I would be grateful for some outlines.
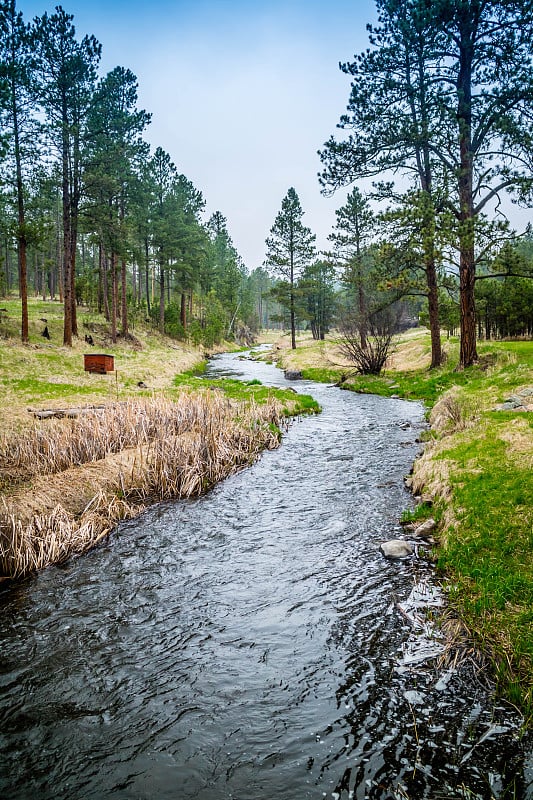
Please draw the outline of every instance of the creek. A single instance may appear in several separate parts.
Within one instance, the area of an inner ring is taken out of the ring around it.
[[[403,482],[421,446],[416,442],[425,423],[420,403],[355,394],[303,380],[290,385],[317,398],[323,413],[293,422],[277,451],[264,453],[254,466],[223,482],[201,499],[160,504],[115,530],[106,544],[62,566],[50,568],[0,593],[0,796],[14,800],[68,798],[74,800],[305,800],[481,798],[533,798],[533,755],[519,734],[520,718],[510,709],[494,703],[485,682],[469,659],[456,669],[437,668],[435,660],[408,659],[415,635],[396,605],[408,598],[415,584],[434,587],[436,580],[427,558],[390,562],[379,553],[379,543],[402,535],[398,522],[402,510],[414,504]],[[289,384],[273,365],[225,354],[211,361],[209,375],[231,375],[272,385]]]

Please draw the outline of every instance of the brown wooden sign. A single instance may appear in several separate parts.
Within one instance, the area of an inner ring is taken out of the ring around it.
[[[84,354],[84,369],[89,372],[103,374],[114,371],[114,356],[106,354],[92,354]]]

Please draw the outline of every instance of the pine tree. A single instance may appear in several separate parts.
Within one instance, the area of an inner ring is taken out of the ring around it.
[[[345,205],[336,211],[336,226],[328,238],[333,243],[336,262],[341,265],[343,272],[343,280],[349,289],[357,306],[357,314],[361,347],[366,349],[367,339],[368,315],[366,294],[367,290],[367,281],[365,265],[365,260],[368,247],[376,230],[376,219],[368,201],[356,186],[347,197]]]
[[[39,100],[46,117],[48,136],[51,147],[57,152],[61,169],[63,246],[64,345],[72,346],[72,336],[77,334],[75,283],[76,245],[77,241],[79,210],[82,193],[82,153],[88,112],[94,89],[101,48],[94,36],[86,36],[78,42],[72,16],[68,14],[58,5],[55,13],[49,16],[45,14],[35,22],[33,45],[38,60]]]
[[[242,291],[245,272],[244,266],[228,232],[226,218],[218,211],[213,214],[208,222],[207,228],[211,235],[212,246],[211,251],[211,259],[212,285],[225,311],[228,320],[227,329],[227,335],[231,334],[237,315],[241,311],[242,299]]]
[[[17,220],[16,229],[19,275],[19,289],[21,301],[21,338],[26,344],[29,340],[28,321],[27,254],[28,232],[25,196],[27,192],[24,173],[27,173],[29,164],[35,161],[35,142],[37,138],[37,126],[35,118],[35,107],[32,96],[33,88],[33,60],[31,50],[29,29],[23,20],[22,13],[16,11],[15,0],[4,0],[0,5],[0,30],[1,34],[0,77],[4,87],[4,96],[7,138],[8,171],[7,182],[14,187]]]
[[[508,0],[440,0],[431,6],[432,24],[446,36],[445,56],[441,65],[443,83],[452,88],[444,96],[443,107],[450,136],[448,151],[438,153],[442,161],[456,177],[457,198],[453,210],[457,221],[460,259],[459,271],[461,316],[460,364],[468,367],[477,360],[475,293],[476,272],[479,261],[477,251],[477,222],[491,201],[499,198],[501,193],[514,190],[529,196],[533,181],[524,166],[530,154],[530,123],[533,106],[532,40],[533,30],[533,2]]]
[[[324,260],[319,260],[306,266],[298,283],[298,292],[303,309],[303,313],[310,325],[314,340],[325,340],[325,334],[329,332],[335,309],[335,295],[334,288],[335,270],[333,264]]]
[[[117,67],[101,80],[95,92],[88,117],[88,126],[90,137],[90,156],[84,172],[86,191],[92,201],[90,211],[99,230],[100,242],[111,261],[112,299],[112,336],[116,340],[116,320],[118,309],[117,266],[120,262],[120,314],[122,335],[128,335],[127,279],[126,268],[129,249],[129,232],[127,224],[127,216],[140,164],[147,151],[147,146],[141,135],[151,119],[145,111],[137,109],[137,80],[131,71],[122,67]],[[105,243],[103,230],[108,231]]]
[[[533,102],[533,75],[531,68],[533,17],[533,1],[459,0],[377,0],[381,27],[370,31],[373,48],[341,68],[354,77],[348,113],[341,118],[341,126],[354,130],[346,140],[327,142],[322,157],[326,167],[321,179],[327,191],[362,177],[390,171],[417,175],[420,190],[423,194],[425,258],[433,349],[437,343],[438,296],[435,263],[435,246],[430,234],[435,227],[435,214],[446,208],[454,215],[460,266],[461,335],[460,364],[469,367],[477,358],[476,344],[475,285],[477,268],[486,254],[480,239],[488,230],[482,216],[506,191],[527,198],[533,189],[528,167],[531,136],[529,123]],[[495,237],[501,232],[495,225]]]
[[[270,235],[266,241],[266,258],[264,263],[281,281],[278,287],[277,298],[278,302],[288,309],[290,315],[291,341],[292,349],[296,349],[296,283],[305,268],[315,259],[315,236],[308,227],[304,226],[302,222],[303,212],[298,196],[294,188],[290,188],[282,202],[281,208],[270,231]]]
[[[424,246],[420,269],[425,276],[429,309],[433,367],[439,366],[442,360],[438,311],[436,249],[434,237],[435,219],[440,201],[442,169],[433,152],[440,137],[441,115],[438,86],[433,73],[437,57],[436,52],[444,37],[430,24],[428,6],[423,0],[378,0],[379,27],[369,26],[371,44],[375,47],[363,53],[354,62],[341,65],[342,70],[353,77],[351,92],[347,112],[341,119],[341,127],[352,130],[348,139],[338,142],[331,138],[321,155],[326,168],[321,177],[322,186],[331,190],[362,177],[380,176],[387,171],[401,171],[414,181],[421,200],[423,230],[421,235]],[[383,182],[374,189],[383,197],[393,199],[391,184]]]

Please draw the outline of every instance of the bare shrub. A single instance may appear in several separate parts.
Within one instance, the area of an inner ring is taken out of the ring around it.
[[[366,336],[361,338],[359,326],[347,324],[341,327],[341,336],[338,341],[339,350],[354,366],[356,372],[367,375],[379,375],[384,367],[391,353],[393,338],[393,333],[389,331],[382,331],[369,321]]]

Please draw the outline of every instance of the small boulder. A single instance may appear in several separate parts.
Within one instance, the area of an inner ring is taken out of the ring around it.
[[[518,404],[514,401],[506,401],[499,405],[494,408],[495,411],[512,411],[521,408],[521,403]]]
[[[302,378],[302,373],[300,370],[296,370],[286,369],[284,373],[285,378],[288,380],[301,380]]]
[[[413,546],[409,543],[403,540],[390,540],[380,545],[380,551],[386,558],[393,559],[400,559],[407,558],[413,555],[414,551]]]
[[[432,518],[430,518],[424,522],[416,527],[413,534],[416,538],[426,538],[436,529],[437,525],[436,521]]]
[[[508,404],[512,404],[516,407],[520,407],[522,404],[522,398],[517,395],[512,395],[504,399],[504,403]]]

